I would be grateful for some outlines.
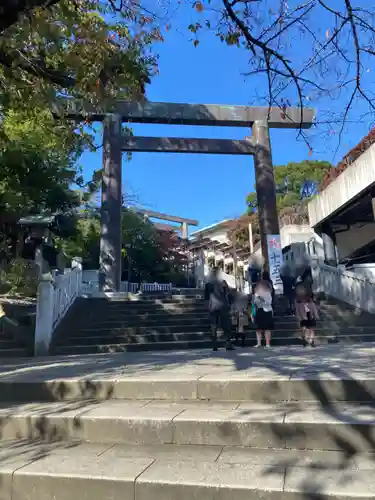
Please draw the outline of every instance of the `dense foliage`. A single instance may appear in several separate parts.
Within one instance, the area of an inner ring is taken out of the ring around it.
[[[307,222],[307,204],[310,197],[301,198],[301,189],[306,181],[316,181],[316,185],[319,186],[324,178],[330,171],[332,166],[329,162],[323,161],[304,161],[299,163],[291,162],[286,165],[276,166],[274,171],[277,190],[277,206],[281,223],[291,223],[293,220],[296,224]],[[232,230],[234,232],[238,248],[249,248],[249,239],[248,224],[252,223],[253,239],[253,245],[257,244],[260,240],[259,227],[257,212],[257,205],[256,190],[248,194],[246,199],[247,209],[247,216],[245,222],[240,218]]]
[[[147,49],[158,36],[158,32],[154,30],[150,22],[130,7],[114,14],[107,3],[99,0],[62,0],[48,9],[35,8],[30,16],[22,16],[0,35],[0,94],[4,105],[13,105],[16,100],[18,105],[27,104],[31,101],[48,102],[55,102],[57,97],[72,96],[95,102],[107,101],[112,98],[140,97],[144,92],[144,86],[155,67],[155,60]]]
[[[307,161],[298,162],[291,162],[286,165],[276,166],[274,170],[275,180],[277,188],[277,205],[279,210],[282,211],[287,208],[306,204],[310,198],[301,199],[301,189],[306,181],[316,181],[319,186],[326,173],[333,167],[330,163],[325,161]],[[248,213],[253,213],[256,209],[256,191],[249,193],[246,200],[248,208]]]
[[[178,250],[179,244],[178,238],[156,229],[155,225],[132,210],[124,208],[122,219],[122,280],[136,282],[147,281],[172,282],[177,283],[184,280],[182,269],[184,262],[183,254]],[[99,253],[100,222],[99,217],[93,215],[78,220],[76,232],[70,238],[60,240],[60,246],[69,259],[76,257],[82,257],[84,269],[99,269]]]
[[[150,49],[152,44],[160,38],[160,33],[149,18],[131,3],[116,12],[109,2],[98,0],[74,0],[48,1],[30,0],[14,1],[4,0],[0,7],[0,258],[3,272],[15,283],[14,275],[24,276],[14,258],[20,233],[17,221],[24,215],[60,213],[71,221],[70,230],[56,238],[56,242],[69,257],[81,255],[89,267],[97,267],[99,256],[99,221],[95,216],[82,220],[73,215],[77,207],[99,188],[101,171],[94,172],[93,180],[85,183],[78,161],[85,148],[93,146],[93,136],[90,122],[80,123],[70,121],[64,117],[62,102],[67,98],[77,98],[109,109],[116,99],[143,99],[146,85],[156,68],[156,60]],[[145,275],[150,276],[157,264],[163,261],[152,228],[132,213],[124,211],[124,260],[132,275],[140,265]]]

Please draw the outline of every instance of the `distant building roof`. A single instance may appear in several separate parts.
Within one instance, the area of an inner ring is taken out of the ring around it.
[[[235,219],[225,219],[221,221],[210,225],[203,228],[192,233],[191,232],[190,238],[194,239],[198,236],[202,236],[203,234],[207,232],[211,232],[216,229],[220,229],[220,226],[224,226],[230,222]]]

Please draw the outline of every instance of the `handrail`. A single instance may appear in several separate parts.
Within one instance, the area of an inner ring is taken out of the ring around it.
[[[342,301],[364,311],[375,313],[375,282],[374,278],[363,276],[359,276],[355,272],[337,267],[333,267],[318,261],[315,259],[312,263],[313,284],[315,292],[323,292],[327,295]]]

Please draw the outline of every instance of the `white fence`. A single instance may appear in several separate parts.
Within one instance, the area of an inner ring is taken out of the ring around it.
[[[74,301],[80,294],[82,283],[82,271],[79,267],[65,272],[64,274],[56,276],[54,281],[41,281],[38,287],[35,338],[35,355],[47,355],[49,350],[54,330],[62,319]]]
[[[163,292],[170,293],[172,289],[172,284],[170,283],[165,284],[161,283],[132,283],[126,281],[121,283],[120,288],[120,292],[135,293],[142,292],[140,293],[146,292],[144,293],[153,292]]]
[[[163,292],[170,293],[172,290],[172,284],[170,283],[166,284],[154,283],[141,283],[140,286],[140,291],[143,292]]]
[[[357,308],[371,313],[375,313],[375,282],[368,278],[357,274],[355,272],[339,268],[329,266],[315,260],[312,264],[312,269],[314,284],[314,292],[324,292],[329,296],[336,298]]]
[[[133,293],[137,293],[139,289],[139,284],[137,283],[130,283],[127,281],[122,281],[120,285],[120,292]]]
[[[122,281],[120,285],[120,292],[126,293],[151,292],[163,292],[170,293],[172,289],[172,283],[134,283],[126,281]],[[82,278],[82,284],[81,295],[90,295],[99,292],[99,274],[98,270],[84,270]]]

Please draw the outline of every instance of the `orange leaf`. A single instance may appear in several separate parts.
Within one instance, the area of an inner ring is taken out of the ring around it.
[[[195,8],[197,11],[198,12],[202,12],[204,8],[202,3],[200,1],[196,1],[198,2],[195,2]]]
[[[311,156],[312,156],[313,152],[311,148],[310,148],[308,152],[308,155]]]
[[[170,26],[168,23],[165,27],[166,31],[169,31],[170,27]]]

